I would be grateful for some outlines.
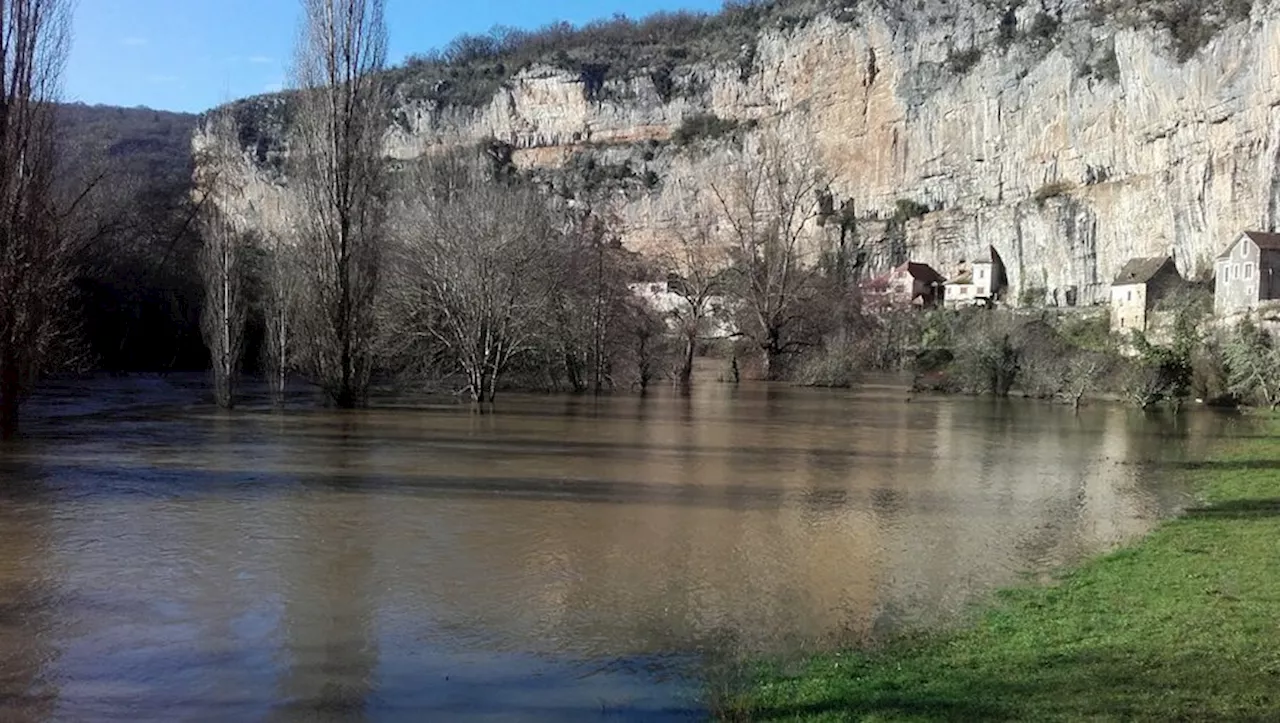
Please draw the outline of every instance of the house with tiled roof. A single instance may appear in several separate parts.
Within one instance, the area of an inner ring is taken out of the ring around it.
[[[1130,259],[1117,274],[1111,286],[1111,329],[1118,334],[1129,334],[1135,331],[1145,333],[1150,330],[1152,313],[1157,303],[1171,291],[1184,283],[1171,257],[1142,257]]]
[[[1215,314],[1222,316],[1245,312],[1255,309],[1263,302],[1280,299],[1280,238],[1280,234],[1251,231],[1245,231],[1215,259]]]
[[[929,265],[917,262],[906,262],[881,275],[868,280],[861,285],[864,307],[870,311],[882,311],[914,307],[933,309],[942,305],[944,277]]]
[[[985,253],[973,261],[969,268],[963,268],[946,282],[944,289],[944,300],[947,307],[952,308],[966,306],[983,305],[990,306],[1000,300],[1008,285],[1007,278],[1003,261],[994,247],[988,247]]]

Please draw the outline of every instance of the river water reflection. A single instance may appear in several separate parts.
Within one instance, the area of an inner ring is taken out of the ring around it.
[[[634,398],[509,397],[489,416],[446,405],[346,413],[323,411],[214,413],[190,385],[137,379],[98,383],[91,403],[68,387],[37,400],[31,439],[0,451],[0,718],[7,720],[640,720],[701,718],[696,673],[708,657],[786,653],[863,641],[910,627],[946,625],[995,587],[1108,548],[1143,531],[1187,500],[1176,463],[1200,454],[1234,423],[1206,412],[1155,420],[1123,408],[1095,406],[1079,413],[1045,404],[916,397],[887,382],[847,392],[705,385],[689,399],[668,395]]]

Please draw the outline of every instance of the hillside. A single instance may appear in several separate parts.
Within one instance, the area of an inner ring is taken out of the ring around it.
[[[387,154],[406,160],[445,146],[498,142],[510,147],[515,165],[549,179],[559,192],[608,206],[622,222],[625,243],[640,250],[661,249],[688,221],[708,190],[767,136],[779,138],[789,153],[825,170],[836,207],[849,203],[869,271],[911,258],[949,273],[993,245],[1007,264],[1014,294],[1088,303],[1103,299],[1111,276],[1131,257],[1172,253],[1184,274],[1203,275],[1220,246],[1244,227],[1275,228],[1280,211],[1280,0],[1155,0],[1016,0],[1008,4],[985,0],[795,0],[739,6],[715,16],[681,15],[461,39],[440,55],[421,58],[390,72],[396,100],[386,139]],[[271,95],[235,105],[252,162],[238,166],[246,193],[235,211],[262,226],[286,225],[288,203],[278,182],[285,148],[280,130],[288,101]],[[813,226],[814,249],[830,243],[836,228]]]
[[[89,187],[77,217],[89,227],[84,230],[91,242],[84,250],[77,284],[83,313],[82,330],[89,366],[114,371],[201,368],[206,364],[198,327],[200,289],[193,262],[198,242],[191,220],[190,193],[193,164],[191,143],[198,116],[147,109],[66,104],[59,107],[58,121],[65,168],[61,177],[74,195]]]
[[[189,182],[192,168],[191,137],[199,119],[196,115],[138,108],[77,104],[64,104],[59,109],[58,117],[62,142],[77,162],[99,165],[115,176],[161,184],[184,184]]]

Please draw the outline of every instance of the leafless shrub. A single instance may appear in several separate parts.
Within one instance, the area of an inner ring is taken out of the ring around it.
[[[515,357],[532,350],[547,321],[553,295],[560,289],[554,263],[560,231],[544,197],[531,188],[496,183],[484,177],[477,165],[446,161],[430,163],[419,170],[416,183],[401,205],[397,221],[401,241],[395,250],[395,275],[389,282],[389,313],[400,319],[407,338],[426,339],[441,346],[466,377],[466,392],[474,401],[493,401],[501,377]]]

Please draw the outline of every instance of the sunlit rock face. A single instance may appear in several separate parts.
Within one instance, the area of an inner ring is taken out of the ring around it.
[[[626,245],[654,254],[671,244],[710,203],[711,189],[728,182],[764,139],[777,138],[790,155],[824,173],[836,206],[851,200],[858,220],[850,235],[865,254],[864,271],[878,271],[908,259],[926,262],[948,275],[993,245],[1006,265],[1013,300],[1026,295],[1086,304],[1104,300],[1109,280],[1130,257],[1171,254],[1184,275],[1198,276],[1212,270],[1212,258],[1243,229],[1273,229],[1280,215],[1280,0],[1257,0],[1248,16],[1209,16],[1216,24],[1199,45],[1181,49],[1166,27],[1098,8],[1128,6],[1123,0],[1048,0],[1007,3],[880,0],[851,3],[852,9],[761,32],[748,61],[688,62],[672,71],[663,91],[650,71],[596,81],[579,72],[547,66],[528,67],[507,81],[481,107],[445,106],[401,92],[384,140],[387,155],[403,161],[451,147],[497,140],[510,145],[515,166],[532,172],[561,194],[615,216]],[[265,123],[242,142],[247,152],[226,171],[240,189],[222,200],[229,210],[265,230],[288,229],[287,148],[281,124]],[[709,113],[732,130],[674,139],[687,119]],[[812,223],[809,232],[815,254],[840,236],[838,224]],[[927,212],[894,215],[900,200]],[[209,143],[208,133],[196,135],[197,149]]]

